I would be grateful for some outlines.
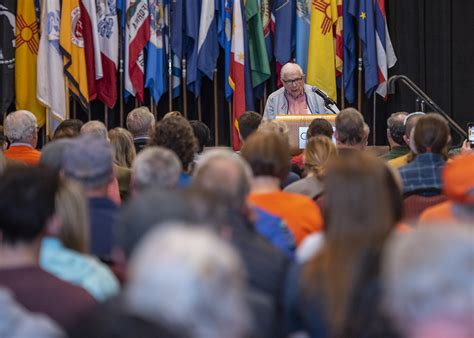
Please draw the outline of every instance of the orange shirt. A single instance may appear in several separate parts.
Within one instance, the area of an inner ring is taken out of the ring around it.
[[[249,202],[276,216],[281,217],[286,223],[294,236],[297,246],[309,234],[317,231],[321,231],[323,227],[323,220],[320,209],[312,200],[305,196],[297,194],[280,191],[266,193],[251,193],[248,198]]]
[[[442,221],[451,221],[456,220],[452,212],[452,201],[446,201],[435,205],[424,210],[419,219],[419,223],[437,222]]]
[[[9,149],[4,152],[5,157],[14,160],[20,161],[30,166],[34,166],[38,164],[40,158],[41,152],[28,145],[18,145],[12,144]]]

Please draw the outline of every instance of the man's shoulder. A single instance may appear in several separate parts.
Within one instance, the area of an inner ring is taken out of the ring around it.
[[[285,91],[284,87],[282,87],[278,89],[273,92],[269,95],[268,99],[271,99],[275,97],[280,96],[284,94],[284,89]]]

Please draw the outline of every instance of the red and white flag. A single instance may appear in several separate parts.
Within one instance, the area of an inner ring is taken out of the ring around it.
[[[83,25],[83,36],[85,47],[85,51],[87,75],[89,98],[91,101],[97,98],[96,80],[102,78],[103,75],[101,58],[100,54],[99,37],[97,27],[97,18],[95,2],[94,0],[80,0],[81,17]]]
[[[244,33],[243,29],[246,29],[243,23],[241,0],[235,0],[233,4],[233,24],[231,45],[230,66],[229,82],[233,90],[232,115],[233,126],[232,131],[232,145],[235,151],[236,150],[240,149],[241,144],[239,136],[238,125],[238,119],[245,111],[246,106],[245,93],[245,56]]]
[[[116,0],[96,0],[97,28],[99,39],[100,52],[103,74],[102,78],[96,80],[97,98],[110,108],[114,108],[117,98],[117,70],[119,59],[119,31]]]
[[[148,4],[148,0],[126,0],[126,23],[125,46],[125,89],[134,96],[142,103],[144,99],[144,49],[150,38],[150,21]]]

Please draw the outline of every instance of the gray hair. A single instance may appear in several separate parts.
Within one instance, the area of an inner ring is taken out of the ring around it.
[[[29,111],[25,110],[18,110],[7,115],[4,122],[4,134],[7,136],[11,143],[31,143],[32,139],[33,139],[37,132],[37,120],[34,114]]]
[[[163,147],[155,146],[151,146],[146,148],[138,154],[133,163],[132,168],[132,174],[134,178],[134,188],[138,191],[142,191],[146,188],[151,186],[159,188],[170,189],[176,187],[182,170],[182,166],[180,161],[176,154],[172,151]]]
[[[284,79],[286,74],[292,69],[290,68],[294,68],[298,69],[301,75],[304,76],[304,74],[303,70],[300,65],[299,65],[296,63],[287,62],[281,69],[280,74],[280,79]]]
[[[74,141],[72,139],[64,138],[62,139],[58,139],[48,143],[42,148],[41,153],[39,164],[47,166],[58,171],[62,170],[63,166],[63,159],[64,153],[74,145]]]
[[[86,123],[81,127],[80,131],[81,135],[93,135],[108,140],[108,133],[107,128],[103,122],[97,120],[93,120]]]
[[[391,114],[387,121],[387,127],[389,130],[392,138],[396,143],[400,145],[404,145],[405,143],[403,137],[405,133],[405,127],[404,123],[405,117],[409,114],[406,112],[396,112],[392,114]]]
[[[154,115],[150,112],[148,108],[144,106],[133,109],[127,116],[126,123],[127,129],[131,132],[134,137],[143,136],[148,136],[149,132],[153,127],[155,123],[155,119]]]
[[[430,225],[419,228],[412,232],[394,236],[388,243],[385,254],[383,266],[383,274],[385,289],[385,307],[401,329],[408,333],[419,325],[428,324],[432,321],[444,319],[465,325],[472,325],[470,316],[474,313],[474,234],[471,226],[455,225]]]
[[[150,231],[133,254],[129,268],[129,279],[124,295],[124,303],[131,312],[150,320],[157,320],[184,328],[194,338],[242,337],[248,328],[248,310],[244,301],[244,268],[239,257],[232,247],[202,226],[196,224],[174,223],[163,223]]]
[[[253,175],[251,168],[242,157],[227,149],[211,149],[203,152],[195,169],[193,180],[193,185],[216,194],[218,198],[226,202],[227,205],[239,211],[245,201],[250,190],[250,186]]]

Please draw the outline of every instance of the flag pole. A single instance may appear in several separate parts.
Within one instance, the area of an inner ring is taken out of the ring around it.
[[[186,66],[187,68],[187,62],[186,58],[183,58],[182,61],[182,75],[183,83],[182,81],[183,95],[183,110],[184,116],[187,120],[188,117],[187,110],[187,71]]]
[[[77,110],[76,101],[73,97],[73,107],[72,105],[73,111],[73,118],[76,119],[77,117]]]
[[[105,105],[104,114],[104,119],[105,125],[107,128],[108,130],[108,107],[105,103],[104,107]]]
[[[372,145],[376,146],[376,94],[374,91],[373,96],[373,127],[372,131],[373,143]]]
[[[267,87],[268,81],[265,81],[264,86],[263,99],[265,104],[266,104],[267,98]],[[262,114],[263,116],[263,113]]]
[[[169,90],[168,97],[169,111],[173,111],[173,88],[174,84],[173,73],[173,57],[170,43],[171,25],[171,12],[170,5],[167,6],[168,29],[168,34],[166,34],[166,36],[167,44],[166,44],[168,51],[168,60]]]
[[[345,107],[345,99],[344,82],[344,76],[342,72],[341,75],[341,89],[340,93],[341,97],[341,109],[344,109]]]
[[[124,60],[123,55],[124,51],[123,48],[124,48],[123,44],[124,40],[123,38],[124,32],[121,24],[118,25],[119,29],[119,39],[120,43],[118,44],[119,46],[119,114],[120,124],[119,122],[120,127],[123,127],[124,105],[124,99],[123,95],[124,89]],[[120,14],[123,15],[123,13]]]
[[[219,142],[218,141],[218,105],[217,94],[218,96],[217,89],[218,82],[217,75],[217,68],[214,68],[213,91],[214,90],[213,96],[214,102],[214,142],[215,146],[218,146]]]
[[[199,96],[198,99],[198,120],[201,121],[202,121],[202,111],[201,100],[201,96]]]
[[[232,141],[233,124],[232,113],[232,102],[230,102],[228,103],[229,109],[229,121],[230,143],[231,147],[233,146]],[[233,101],[233,98],[232,99]]]
[[[65,115],[66,119],[70,119],[70,103],[69,86],[69,81],[67,76],[65,76],[65,95],[66,99],[65,102],[66,106],[66,110]]]
[[[362,114],[362,66],[363,62],[362,55],[362,46],[360,38],[359,40],[359,47],[358,66],[358,109]]]

